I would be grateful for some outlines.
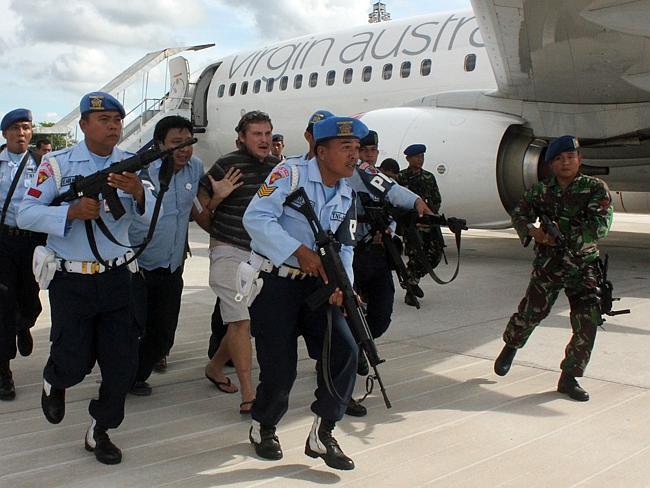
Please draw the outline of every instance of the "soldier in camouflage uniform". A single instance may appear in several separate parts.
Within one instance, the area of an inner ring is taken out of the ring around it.
[[[426,146],[422,144],[412,144],[404,150],[409,167],[399,172],[397,182],[420,196],[434,213],[438,213],[441,205],[441,197],[435,177],[432,173],[423,169],[424,157]],[[417,226],[423,241],[424,251],[432,268],[436,267],[441,260],[444,246],[442,234],[438,226]],[[409,258],[407,269],[417,281],[428,273],[420,261],[417,254],[405,238],[406,254]],[[417,298],[408,291],[405,296],[405,303],[412,306],[416,306]]]
[[[507,374],[517,350],[523,347],[536,326],[547,316],[561,289],[564,288],[570,304],[570,319],[573,335],[565,350],[565,356],[560,366],[562,371],[557,390],[579,401],[588,401],[589,395],[574,378],[582,377],[594,345],[597,328],[602,322],[597,293],[599,277],[597,240],[607,235],[612,222],[613,210],[609,193],[605,183],[597,178],[582,175],[579,171],[582,158],[578,149],[578,142],[573,136],[563,136],[554,140],[547,149],[545,160],[550,163],[554,176],[544,182],[540,182],[527,191],[513,212],[512,223],[522,241],[535,238],[535,255],[531,279],[525,296],[512,316],[503,335],[505,346],[494,364],[495,372],[501,376]],[[566,241],[566,249],[559,248],[553,237],[543,229],[532,224],[544,215],[553,221]]]

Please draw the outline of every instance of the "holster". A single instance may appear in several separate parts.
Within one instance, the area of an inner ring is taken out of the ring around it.
[[[262,289],[263,281],[259,276],[259,270],[247,262],[241,262],[237,270],[236,277],[237,294],[235,296],[235,301],[240,302],[245,300],[246,306],[250,307],[253,302]]]
[[[57,264],[57,259],[55,253],[45,246],[35,246],[32,262],[32,268],[35,278],[39,285],[39,288],[43,290],[47,289],[56,272]]]

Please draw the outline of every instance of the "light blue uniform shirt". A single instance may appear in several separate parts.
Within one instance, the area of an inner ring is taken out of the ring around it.
[[[12,227],[16,227],[16,217],[19,205],[23,198],[28,187],[35,183],[37,164],[30,153],[29,158],[18,182],[10,202],[5,219],[4,224]],[[0,214],[5,203],[10,187],[25,154],[17,154],[11,153],[5,148],[0,154]]]
[[[139,266],[147,270],[152,270],[158,268],[169,268],[173,272],[182,265],[185,255],[185,246],[191,209],[197,193],[199,179],[203,176],[204,172],[202,160],[192,156],[190,161],[172,176],[169,187],[164,196],[161,210],[152,239],[138,259]],[[129,230],[130,239],[133,245],[137,245],[143,242],[149,230],[149,225],[139,221],[135,221]],[[156,196],[160,190],[159,174],[162,163],[160,159],[152,163],[148,169],[149,179],[143,173],[143,181],[152,183]]]
[[[84,221],[76,219],[68,223],[67,218],[70,203],[63,203],[59,206],[48,206],[58,195],[68,190],[71,183],[77,175],[88,176],[104,168],[97,167],[84,141],[73,147],[50,153],[44,156],[37,173],[36,184],[29,188],[19,208],[17,220],[21,228],[48,234],[47,245],[60,258],[76,261],[96,261],[87,239]],[[118,189],[118,194],[126,212],[118,221],[113,218],[105,204],[101,205],[100,216],[115,238],[123,244],[129,244],[128,230],[133,221],[139,220],[147,225],[150,221],[155,201],[152,192],[145,187],[145,213],[139,214],[136,201],[130,195]],[[124,255],[128,249],[117,245],[108,240],[93,221],[92,225],[99,252],[103,259],[108,260]],[[132,155],[115,147],[104,167],[127,158]]]
[[[271,260],[275,266],[287,265],[299,268],[298,260],[293,254],[301,244],[315,251],[315,238],[306,217],[290,207],[283,205],[291,189],[291,166],[296,166],[299,176],[295,188],[304,188],[324,230],[330,230],[336,234],[341,243],[340,257],[351,282],[354,283],[352,267],[354,234],[356,226],[356,217],[353,204],[356,197],[347,179],[341,179],[337,182],[335,195],[327,202],[323,181],[315,158],[308,161],[296,159],[287,160],[277,166],[267,178],[265,182],[248,206],[243,219],[244,226],[251,237],[251,249]]]
[[[363,193],[369,194],[373,201],[379,202],[382,198],[394,207],[408,209],[414,209],[415,202],[420,197],[408,189],[400,185],[392,179],[382,173],[373,166],[367,163],[358,162],[355,172],[349,179],[351,185],[356,194]],[[362,223],[357,226],[357,240],[361,240],[370,230],[367,223]],[[364,214],[363,206],[360,199],[357,199],[357,212],[359,216]],[[390,228],[395,227],[392,223]]]

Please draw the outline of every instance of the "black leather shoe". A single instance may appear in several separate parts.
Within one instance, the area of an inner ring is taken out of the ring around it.
[[[366,358],[365,354],[361,348],[359,348],[358,359],[357,374],[361,376],[367,376],[369,373],[369,365]]]
[[[129,391],[129,393],[138,396],[150,396],[152,393],[152,388],[148,382],[144,381],[136,381],[133,385]]]
[[[250,429],[249,434],[249,440],[254,446],[256,454],[260,457],[265,459],[274,460],[282,459],[283,453],[278,438],[275,434],[276,430],[275,426],[264,426],[253,420],[253,424]]]
[[[32,354],[33,348],[33,339],[29,328],[25,329],[18,329],[16,334],[17,340],[17,346],[18,350],[23,357],[26,357]]]
[[[355,399],[351,398],[346,408],[345,414],[351,416],[358,417],[362,417],[367,415],[367,408],[357,401]]]
[[[501,376],[505,376],[509,371],[511,367],[512,363],[517,351],[517,349],[509,345],[505,345],[501,352],[495,361],[494,366],[494,370],[497,375]]]
[[[419,302],[415,295],[409,292],[407,292],[404,299],[405,304],[418,308],[419,308]]]
[[[153,371],[160,373],[162,373],[166,372],[167,368],[167,361],[166,356],[153,365]]]
[[[354,462],[344,454],[335,438],[331,435],[334,427],[335,423],[321,418],[322,417],[316,417],[309,435],[306,441],[305,450],[306,455],[313,458],[322,458],[328,466],[335,469],[342,470],[350,470],[354,469]]]
[[[12,373],[9,367],[9,361],[5,361],[0,366],[0,400],[9,401],[15,399],[16,394],[15,391],[15,387]]]
[[[563,372],[560,377],[558,384],[557,391],[561,393],[566,394],[571,398],[577,401],[585,402],[589,400],[589,393],[580,386],[575,378],[567,373]]]
[[[97,426],[95,420],[93,419],[86,433],[85,440],[85,449],[90,452],[94,452],[96,459],[101,463],[109,465],[119,464],[122,460],[122,453],[120,449],[112,443],[105,429]]]
[[[56,388],[50,385],[45,380],[44,382],[41,400],[42,409],[45,416],[48,421],[53,424],[57,424],[61,422],[65,415],[65,389]]]

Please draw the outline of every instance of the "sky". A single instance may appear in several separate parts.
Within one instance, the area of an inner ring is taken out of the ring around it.
[[[212,61],[231,53],[298,36],[366,24],[373,2],[369,0],[230,0],[0,0],[0,85],[0,117],[13,108],[24,107],[33,110],[35,122],[55,122],[75,108],[83,94],[98,89],[148,52],[169,47],[215,43],[214,47],[198,53],[183,53],[189,62],[191,71],[195,77]],[[470,8],[470,0],[383,0],[394,20],[434,12]],[[150,86],[158,80],[160,93],[148,91],[148,97],[161,97],[165,74],[164,64],[149,74]],[[127,99],[142,100],[143,84],[142,80],[127,90]]]

